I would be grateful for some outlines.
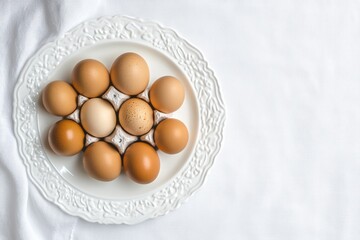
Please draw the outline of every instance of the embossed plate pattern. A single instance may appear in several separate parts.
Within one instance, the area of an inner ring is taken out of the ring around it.
[[[101,223],[133,224],[165,214],[177,208],[197,190],[201,187],[221,145],[225,114],[224,107],[217,80],[200,52],[179,36],[172,29],[165,28],[156,23],[122,16],[103,17],[85,22],[77,26],[55,41],[44,46],[31,58],[23,69],[15,89],[14,98],[14,123],[19,152],[24,163],[29,177],[47,199],[53,202],[69,214],[81,217],[89,221]],[[195,96],[198,109],[198,131],[189,158],[175,175],[165,183],[151,191],[147,191],[131,199],[125,198],[116,199],[89,193],[74,185],[63,176],[53,163],[48,154],[39,125],[41,116],[39,112],[39,97],[44,84],[49,81],[49,76],[70,57],[82,50],[108,41],[138,43],[164,54],[184,73]]]

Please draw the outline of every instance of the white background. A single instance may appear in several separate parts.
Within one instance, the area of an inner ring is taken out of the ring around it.
[[[303,240],[322,239],[326,240],[360,239],[360,12],[360,1],[259,1],[160,1],[87,1],[19,1],[1,0],[0,5],[0,114],[0,239],[246,239]],[[56,206],[44,199],[27,177],[22,161],[19,156],[13,131],[12,114],[13,90],[21,69],[26,61],[44,44],[55,39],[82,21],[96,17],[115,14],[132,16],[157,21],[176,30],[179,34],[201,50],[218,78],[226,106],[226,123],[223,146],[203,188],[184,205],[168,215],[133,226],[119,225],[99,225],[65,214]]]

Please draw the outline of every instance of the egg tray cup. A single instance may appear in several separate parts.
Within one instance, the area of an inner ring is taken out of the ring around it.
[[[154,124],[149,132],[141,136],[135,136],[126,132],[120,125],[118,120],[115,128],[111,134],[103,138],[103,140],[115,146],[121,155],[123,155],[129,145],[137,141],[141,141],[146,142],[157,150],[158,150],[153,139],[154,131],[158,123],[167,118],[172,118],[173,113],[166,114],[155,109],[151,104],[149,98],[149,88],[146,88],[144,91],[134,97],[136,97],[141,99],[145,101],[151,106],[153,110]],[[117,114],[122,104],[128,99],[133,98],[131,96],[124,94],[117,90],[114,86],[110,85],[106,92],[100,97],[103,99],[109,101],[112,105]],[[81,125],[80,116],[80,112],[81,106],[90,99],[78,93],[77,104],[77,108],[74,112],[69,115],[65,116],[66,119],[70,119],[80,124]],[[102,138],[95,137],[88,133],[84,129],[85,133],[85,148],[91,144],[98,141]]]

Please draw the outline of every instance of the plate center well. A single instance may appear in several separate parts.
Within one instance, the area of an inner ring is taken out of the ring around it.
[[[169,155],[158,151],[161,163],[160,171],[159,175],[155,181],[146,185],[137,184],[131,180],[122,172],[119,178],[111,182],[104,182],[98,181],[88,176],[84,170],[82,164],[82,153],[71,157],[59,156],[55,155],[48,146],[47,139],[47,133],[51,125],[61,119],[46,112],[40,103],[38,105],[38,128],[47,157],[59,174],[68,182],[73,186],[86,194],[105,199],[135,199],[155,191],[170,181],[185,165],[191,156],[196,141],[199,125],[199,112],[196,97],[187,77],[181,69],[171,58],[160,52],[148,46],[133,42],[123,41],[109,41],[84,48],[64,59],[49,75],[47,81],[42,83],[42,89],[50,82],[56,80],[65,80],[70,82],[71,72],[76,63],[84,59],[91,58],[101,61],[109,69],[116,58],[120,55],[126,52],[134,52],[139,54],[147,61],[150,71],[150,78],[149,87],[158,78],[166,75],[170,75],[175,77],[182,81],[185,87],[185,100],[181,108],[173,113],[173,117],[179,119],[187,126],[189,133],[189,141],[187,147],[180,153],[173,155]]]

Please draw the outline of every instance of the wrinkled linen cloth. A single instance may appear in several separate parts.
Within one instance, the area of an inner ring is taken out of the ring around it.
[[[0,239],[57,239],[230,239],[323,240],[360,239],[360,12],[360,1],[328,1],[314,0],[296,1],[264,0],[244,1],[229,0],[223,1],[136,1],[102,0],[94,1],[46,0],[18,1],[2,0],[0,4],[1,13],[0,42],[0,151]],[[201,50],[218,79],[226,108],[226,123],[222,148],[204,186],[181,207],[165,216],[134,225],[101,225],[68,215],[55,205],[44,198],[27,176],[26,169],[18,153],[12,117],[14,88],[21,70],[26,62],[41,46],[61,36],[67,31],[83,21],[106,15],[126,15],[156,21],[176,30],[180,35]]]

